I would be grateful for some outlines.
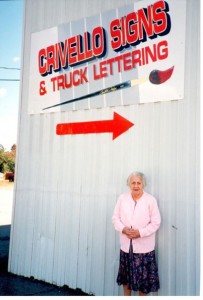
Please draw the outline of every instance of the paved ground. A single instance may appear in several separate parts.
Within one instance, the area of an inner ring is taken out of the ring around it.
[[[0,296],[64,296],[85,296],[87,295],[80,290],[76,290],[70,289],[66,286],[60,288],[54,285],[49,284],[44,282],[12,274],[7,271],[10,234],[10,229],[11,225],[8,223],[11,219],[12,210],[13,184],[11,183],[4,183],[0,182]]]
[[[0,226],[2,225],[6,225],[11,224],[12,211],[13,197],[13,190],[14,184],[13,182],[5,181],[1,181],[0,179]]]

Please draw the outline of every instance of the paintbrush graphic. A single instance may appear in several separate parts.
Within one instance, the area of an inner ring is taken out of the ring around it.
[[[149,80],[152,84],[154,84],[158,85],[163,83],[168,80],[171,76],[173,72],[174,68],[174,66],[164,71],[158,70],[154,70],[150,72],[149,77],[145,78],[128,80],[128,81],[100,90],[83,96],[69,100],[60,103],[47,107],[43,108],[43,110],[46,110],[55,107],[63,105],[72,103],[78,101],[84,100],[85,99],[94,97],[99,95],[103,95],[108,93],[127,88],[132,87],[145,82]]]

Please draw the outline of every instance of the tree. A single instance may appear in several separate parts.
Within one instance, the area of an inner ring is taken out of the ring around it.
[[[0,172],[3,173],[4,173],[4,166],[5,162],[4,153],[4,148],[1,148],[0,146]]]
[[[11,151],[16,153],[16,144],[13,144],[11,148]]]
[[[2,173],[9,172],[9,171],[14,173],[15,171],[15,164],[16,150],[16,146],[15,144],[11,147],[11,151],[5,151],[4,146],[0,147],[0,172]]]

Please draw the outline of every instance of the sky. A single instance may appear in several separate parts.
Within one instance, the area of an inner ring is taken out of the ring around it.
[[[13,68],[20,69],[21,67],[22,32],[23,20],[23,0],[0,0],[0,70],[0,144],[9,152],[13,144],[17,144],[18,108],[19,110],[20,88],[20,81],[2,81],[2,79],[20,79],[20,70],[10,69],[4,69],[7,68]]]

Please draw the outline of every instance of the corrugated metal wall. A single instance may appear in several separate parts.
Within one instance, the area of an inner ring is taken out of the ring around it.
[[[200,5],[199,1],[187,0],[185,80],[185,96],[183,100],[96,109],[34,115],[28,115],[28,100],[29,66],[31,33],[101,12],[137,1],[129,0],[91,0],[26,0],[25,5],[24,39],[22,83],[19,122],[18,151],[11,239],[9,262],[9,272],[42,280],[62,286],[67,285],[73,288],[80,288],[85,292],[97,295],[122,295],[122,289],[115,284],[119,259],[119,250],[118,235],[112,227],[111,218],[113,209],[119,194],[127,189],[125,180],[131,171],[139,170],[145,173],[148,179],[147,191],[151,193],[157,198],[162,216],[162,224],[157,237],[157,253],[161,285],[158,295],[198,295],[200,287],[200,236],[199,165],[199,89],[200,85],[199,54],[199,9]],[[111,119],[115,110],[136,125],[112,142],[111,134],[103,134],[68,136],[55,136],[55,125],[60,122],[78,122],[76,121]]]

